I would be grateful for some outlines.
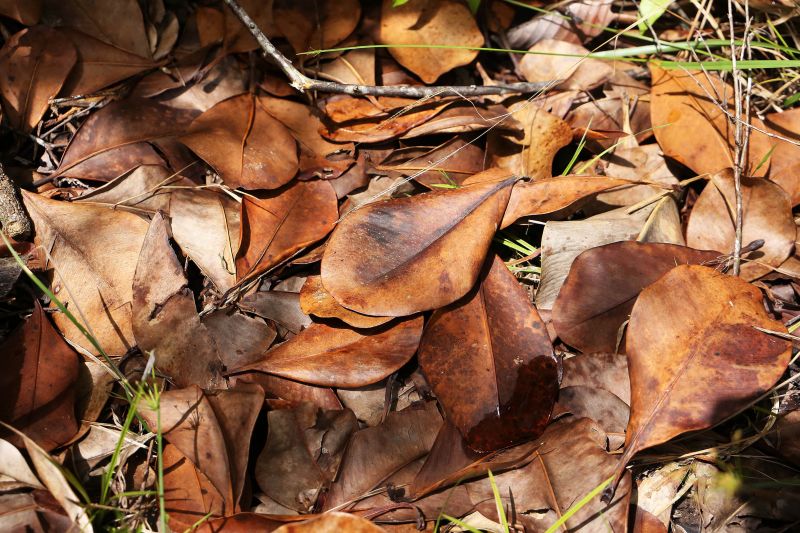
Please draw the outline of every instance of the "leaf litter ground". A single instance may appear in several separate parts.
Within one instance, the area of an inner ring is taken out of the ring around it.
[[[792,2],[641,2],[640,8],[614,0],[542,2],[437,0],[216,2],[0,0],[0,127],[5,244],[0,251],[0,383],[0,530],[315,531],[789,531],[799,522],[800,406],[793,334],[800,315],[800,262],[795,208],[800,204],[800,116],[796,107],[796,9]],[[262,57],[259,44],[231,7],[240,7],[300,75],[324,91],[298,92],[290,71]],[[33,227],[32,238],[14,232],[14,191]],[[397,89],[364,97],[341,90],[352,85]],[[493,87],[494,94],[472,95],[473,88]]]

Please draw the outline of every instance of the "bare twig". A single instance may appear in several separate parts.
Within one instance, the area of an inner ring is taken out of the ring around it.
[[[735,223],[735,237],[732,258],[733,262],[732,271],[734,276],[739,276],[741,268],[742,241],[743,227],[743,204],[741,182],[748,160],[750,128],[742,126],[750,124],[750,97],[752,90],[752,77],[748,74],[746,87],[743,87],[743,81],[739,76],[737,65],[737,52],[735,42],[735,31],[733,1],[728,0],[728,12],[730,39],[735,111],[734,172],[735,207],[736,212]],[[745,11],[746,15],[745,30],[745,43],[742,49],[742,60],[748,46],[749,22],[748,0],[745,0]],[[746,110],[745,121],[742,120],[743,106]]]
[[[17,186],[6,174],[0,163],[0,223],[6,234],[15,239],[19,240],[23,240],[29,237],[32,231],[32,224],[19,198],[19,191]]]
[[[529,94],[538,92],[552,85],[552,81],[540,82],[526,82],[485,86],[472,85],[466,86],[377,86],[353,84],[343,84],[325,80],[311,79],[300,72],[271,42],[255,22],[239,4],[237,0],[224,0],[239,19],[248,29],[260,46],[265,56],[274,60],[289,80],[291,86],[302,93],[308,91],[316,91],[357,96],[383,96],[417,98],[429,98],[444,95],[471,96],[480,96],[513,93]]]

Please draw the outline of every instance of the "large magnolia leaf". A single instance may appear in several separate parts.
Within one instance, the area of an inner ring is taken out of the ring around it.
[[[448,305],[468,292],[477,279],[492,238],[502,218],[514,178],[498,182],[481,184],[458,189],[437,191],[410,197],[372,203],[349,214],[340,222],[329,240],[322,260],[321,273],[323,285],[340,304],[359,313],[377,316],[403,316]]]
[[[36,26],[13,35],[5,44],[0,52],[0,96],[2,96],[3,108],[12,126],[20,130],[29,131],[34,128],[48,108],[49,99],[57,95],[77,59],[77,54],[74,46],[64,35],[57,31],[43,26]]]
[[[743,227],[742,246],[757,240],[763,240],[765,244],[757,250],[745,255],[742,265],[741,274],[745,279],[752,280],[771,272],[774,268],[778,267],[793,254],[797,230],[794,222],[790,197],[781,187],[765,179],[743,178],[742,183]],[[735,238],[735,190],[733,172],[728,170],[713,176],[693,207],[686,230],[687,244],[695,248],[716,249],[728,254],[733,250]]]
[[[390,53],[402,65],[416,74],[426,83],[433,83],[443,74],[456,67],[470,63],[477,55],[477,51],[463,48],[465,46],[477,47],[483,45],[484,40],[474,18],[465,4],[456,0],[415,0],[395,7],[393,0],[383,0],[379,38],[382,44],[414,44],[455,45],[455,48],[389,48]]]
[[[379,326],[393,319],[393,317],[377,317],[360,314],[343,307],[327,292],[322,284],[320,276],[309,276],[300,292],[300,306],[304,313],[320,317],[336,318],[356,328],[369,328]]]
[[[477,451],[491,451],[540,434],[548,423],[558,388],[557,362],[545,327],[527,294],[500,259],[496,256],[488,261],[481,282],[464,299],[434,313],[427,327],[420,347],[419,360],[421,367],[450,420],[456,425],[470,446]],[[469,401],[465,401],[463,386],[466,382],[470,384]]]
[[[615,352],[619,343],[621,326],[626,322],[636,299],[641,291],[675,266],[681,264],[701,264],[715,259],[721,254],[713,251],[703,251],[672,244],[623,241],[592,248],[583,252],[575,259],[554,303],[552,318],[556,332],[564,342],[583,352]]]
[[[298,168],[296,142],[287,129],[267,112],[254,96],[245,93],[220,102],[194,120],[184,136],[179,139],[218,171],[225,183],[233,188],[241,187],[247,189],[273,189],[288,183],[294,176]]]
[[[133,214],[91,205],[73,204],[47,199],[39,195],[23,192],[25,205],[33,221],[36,233],[36,242],[49,251],[56,271],[51,282],[51,289],[77,316],[84,317],[97,340],[108,354],[122,355],[135,344],[131,327],[132,282],[139,254],[148,226],[146,221]],[[56,325],[68,339],[95,354],[96,350],[75,325],[62,313],[55,313],[53,317]]]
[[[758,327],[785,333],[785,326],[767,316],[759,289],[740,279],[703,266],[680,265],[642,291],[632,311],[627,338],[628,367],[631,380],[631,415],[626,434],[625,451],[617,471],[618,480],[629,461],[638,451],[664,442],[685,432],[708,428],[743,408],[755,397],[771,388],[786,369],[791,355],[791,342],[754,329]]]
[[[305,247],[323,238],[332,230],[338,216],[336,193],[328,182],[317,180],[306,182],[297,182],[286,188],[276,192],[260,193],[256,196],[246,196],[242,199],[240,244],[236,259],[236,271],[239,281],[252,278],[270,269]]]
[[[336,387],[360,387],[379,381],[402,367],[415,354],[422,332],[422,316],[409,319],[370,330],[357,330],[314,323],[293,338],[267,352],[261,361],[232,371],[256,370],[311,384]]]
[[[732,112],[734,91],[714,75],[699,71],[673,70],[664,70],[650,63],[652,77],[651,100],[651,115],[655,136],[664,154],[677,160],[690,168],[698,174],[717,172],[734,166],[734,127],[718,102],[714,100],[715,95],[729,100],[724,103],[725,110]],[[753,174],[759,176],[765,175],[769,167],[769,157],[773,142],[765,135],[754,128],[750,135],[748,158]],[[754,117],[751,122],[761,130],[765,129],[761,119]]]
[[[79,370],[79,358],[72,348],[68,346],[49,322],[40,304],[36,300],[33,314],[0,345],[0,353],[4,354],[0,363],[0,390],[4,390],[0,404],[0,420],[24,433],[44,449],[49,451],[69,441],[79,430],[75,412],[76,386]],[[6,437],[4,428],[0,433]]]

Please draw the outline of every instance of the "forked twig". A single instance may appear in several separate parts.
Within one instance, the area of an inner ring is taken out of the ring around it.
[[[554,81],[536,82],[525,82],[484,86],[475,85],[461,86],[411,86],[407,85],[389,86],[378,86],[354,84],[344,84],[331,81],[313,79],[306,76],[293,66],[290,60],[277,49],[253,20],[236,0],[225,0],[225,2],[257,41],[265,56],[272,58],[287,77],[291,86],[300,92],[315,91],[356,96],[382,96],[416,98],[430,98],[444,95],[467,96],[480,96],[512,93],[527,94],[539,92],[552,85]]]

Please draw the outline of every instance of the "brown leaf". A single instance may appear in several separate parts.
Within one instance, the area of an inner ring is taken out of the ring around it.
[[[697,174],[714,173],[733,166],[734,126],[730,124],[729,119],[714,99],[729,98],[724,104],[726,111],[732,112],[734,91],[717,77],[707,73],[694,71],[664,70],[650,63],[652,77],[651,100],[652,123],[657,141],[664,153],[692,169]],[[765,176],[770,163],[766,158],[774,143],[765,135],[753,129],[750,136],[748,159],[753,175]],[[753,117],[752,124],[763,130],[764,126],[760,119]]]
[[[401,148],[393,151],[375,168],[391,178],[411,176],[425,169],[425,172],[415,177],[415,181],[429,188],[435,188],[435,184],[449,184],[454,183],[461,185],[466,178],[483,170],[485,156],[483,150],[476,144],[469,142],[465,136],[456,136],[435,147],[413,146]]]
[[[254,424],[263,404],[263,391],[259,385],[242,383],[228,390],[205,392],[195,386],[183,389],[177,389],[161,393],[158,413],[143,403],[139,404],[139,413],[147,422],[152,431],[156,431],[159,415],[164,438],[178,449],[200,472],[204,474],[223,499],[225,507],[230,513],[237,506],[243,490],[247,464],[249,443]]]
[[[279,191],[259,193],[242,198],[240,244],[236,259],[237,280],[251,279],[279,264],[303,248],[325,237],[332,229],[338,217],[337,200],[335,192],[328,182],[317,180],[305,182],[297,182]]]
[[[600,34],[614,20],[615,14],[611,11],[613,0],[589,0],[580,2],[573,2],[564,6],[564,13],[558,12],[548,12],[541,16],[537,16],[519,25],[508,30],[509,45],[517,49],[529,47],[539,41],[545,39],[554,39],[578,44]]]
[[[261,361],[233,370],[233,372],[256,370],[311,384],[336,387],[358,387],[377,382],[396,371],[409,361],[418,347],[422,332],[423,318],[420,316],[369,330],[358,330],[330,326],[319,323],[314,323],[291,339],[267,352]]]
[[[551,525],[568,510],[611,475],[618,462],[617,457],[606,452],[604,431],[591,420],[585,418],[552,424],[537,441],[541,443],[533,459],[527,466],[496,475],[495,479],[504,505],[510,505],[512,496],[516,517],[532,531],[541,531],[543,527]],[[596,531],[627,531],[628,505],[630,498],[630,475],[626,473],[615,500],[610,504],[602,503],[599,498],[592,499],[566,521],[564,528],[569,531],[577,530]],[[470,497],[477,505],[477,510],[491,519],[497,519],[493,492],[488,478],[466,484]],[[535,512],[535,518],[526,516]]]
[[[300,306],[304,313],[325,318],[337,318],[349,325],[358,328],[369,328],[379,326],[391,320],[394,317],[376,317],[360,314],[343,307],[327,292],[322,284],[320,276],[309,276],[300,292]]]
[[[457,189],[436,191],[411,197],[371,203],[345,216],[330,237],[322,260],[321,273],[323,285],[340,304],[354,311],[375,316],[402,316],[444,306],[458,299],[471,289],[477,279],[490,243],[502,217],[514,178],[502,182],[482,184]]]
[[[398,412],[391,412],[381,425],[360,430],[353,436],[346,453],[337,479],[333,484],[324,505],[325,510],[333,509],[362,495],[379,485],[391,475],[410,463],[422,457],[429,452],[442,423],[442,419],[434,402],[428,402],[423,405],[410,407]]]
[[[41,15],[42,7],[42,0],[32,0],[21,2],[18,0],[0,0],[0,14],[13,19],[27,26],[33,25],[37,23]]]
[[[324,137],[332,141],[345,142],[375,143],[394,139],[405,134],[417,126],[424,124],[454,103],[450,102],[436,102],[424,104],[411,105],[401,111],[386,117],[382,116],[371,120],[360,120],[356,122],[323,126],[320,132]],[[471,107],[471,116],[475,116],[475,109]]]
[[[580,254],[574,261],[553,306],[552,320],[557,333],[565,343],[583,352],[616,352],[621,339],[620,329],[627,320],[640,292],[675,266],[681,264],[700,264],[718,259],[720,252],[706,251],[670,244],[621,241],[589,249]]]
[[[400,136],[403,140],[422,136],[451,133],[463,133],[491,129],[513,135],[520,135],[521,125],[513,116],[509,116],[508,109],[501,105],[490,105],[478,108],[472,104],[466,104],[456,101],[454,105],[449,106],[427,120],[415,125]]]
[[[545,39],[534,44],[520,61],[519,68],[526,80],[530,82],[544,82],[558,80],[565,80],[557,86],[561,89],[590,90],[596,88],[610,78],[613,72],[613,68],[609,62],[586,57],[590,52],[581,45],[568,42],[549,39]]]
[[[183,253],[190,258],[211,281],[220,292],[225,292],[235,284],[236,279],[234,258],[238,245],[240,229],[240,210],[236,202],[226,195],[212,191],[195,189],[193,190],[175,190],[170,194],[169,207],[173,236]]]
[[[167,223],[161,214],[155,214],[143,244],[132,283],[133,293],[133,313],[132,324],[133,332],[140,350],[154,354],[158,368],[173,379],[179,386],[198,385],[210,388],[222,388],[223,380],[221,375],[223,364],[214,341],[206,327],[202,324],[196,310],[194,298],[180,264],[169,243]]]
[[[570,386],[560,388],[558,395],[558,401],[553,410],[553,419],[559,419],[567,413],[577,418],[590,418],[596,421],[607,433],[617,435],[624,435],[625,429],[628,423],[630,412],[629,406],[614,394],[604,389],[599,389],[583,386]],[[621,437],[609,449],[614,450],[622,446]]]
[[[164,474],[163,479],[165,502],[165,507],[168,514],[170,527],[177,529],[188,529],[208,515],[211,520],[233,512],[225,498],[202,471],[197,468],[175,445],[165,444],[162,451],[163,468]]]
[[[78,61],[62,89],[62,95],[80,95],[89,94],[142,72],[156,67],[157,63],[148,58],[141,57],[101,41],[79,31],[64,28],[59,30],[66,34],[77,50],[78,56]]]
[[[222,101],[195,119],[180,140],[194,152],[217,170],[226,184],[233,188],[241,187],[247,189],[273,189],[288,183],[298,170],[296,143],[287,129],[270,115],[253,95],[243,94]]]
[[[498,256],[488,259],[480,284],[463,299],[434,313],[426,328],[419,354],[419,363],[433,390],[451,421],[457,426],[471,448],[481,452],[491,451],[540,435],[548,422],[558,389],[558,364],[544,325],[524,290]],[[470,383],[470,401],[464,401],[463,383]]]
[[[770,157],[769,178],[783,188],[790,195],[793,207],[800,202],[800,159],[800,146],[778,139],[775,142],[775,148]],[[790,139],[796,142],[800,142],[800,109],[795,108],[779,113],[768,114],[765,120],[767,128],[774,133]]]
[[[82,32],[117,48],[131,53],[142,58],[151,58],[150,48],[142,12],[136,0],[120,0],[110,3],[104,0],[73,0],[69,2],[62,2],[58,0],[43,0],[43,21],[54,26],[66,26]]]
[[[766,314],[759,290],[738,278],[726,275],[707,267],[681,264],[642,291],[631,313],[627,341],[628,365],[631,381],[631,416],[626,434],[625,451],[617,470],[616,481],[629,461],[638,451],[664,442],[685,432],[708,428],[748,405],[750,400],[769,389],[785,371],[791,355],[791,343],[756,330],[755,326],[785,333],[786,328]]]
[[[335,2],[318,3],[313,0],[275,0],[273,11],[273,17],[280,22],[280,30],[296,52],[304,52],[315,49],[320,50],[330,48],[341,42],[351,34],[358,24],[361,16],[361,6],[359,0],[342,0]]]
[[[7,40],[0,52],[0,96],[2,96],[3,109],[12,127],[27,132],[33,129],[48,109],[49,99],[57,95],[77,60],[77,52],[71,42],[61,32],[42,26],[36,26],[17,33]]]
[[[33,314],[17,329],[6,338],[0,348],[0,353],[4,354],[0,371],[0,388],[3,392],[0,408],[0,420],[21,431],[47,451],[51,450],[67,442],[78,432],[79,426],[75,415],[76,385],[79,369],[79,357],[64,341],[49,322],[39,302],[35,300]],[[12,441],[19,446],[22,442],[11,434]],[[0,432],[4,438],[10,438],[4,427]]]
[[[418,0],[395,7],[392,0],[383,0],[379,39],[381,44],[449,45],[478,47],[483,45],[484,39],[472,15],[466,5],[455,0]],[[435,82],[440,76],[456,67],[468,64],[478,55],[476,50],[453,48],[389,48],[389,52],[399,63],[419,76],[427,84]]]
[[[57,270],[49,287],[70,310],[80,308],[81,314],[91,327],[95,338],[108,354],[122,355],[135,344],[131,327],[132,282],[138,258],[147,230],[147,223],[136,215],[96,206],[75,204],[47,199],[39,195],[23,192],[24,203],[33,221],[36,233],[36,243],[50,252],[52,264]],[[68,340],[95,354],[96,350],[75,325],[62,313],[54,313],[53,318],[56,325]]]
[[[335,477],[350,437],[358,428],[358,422],[350,410],[320,410],[311,404],[305,403],[292,410],[276,410],[268,413],[269,432],[266,444],[259,456],[255,468],[255,478],[260,488],[268,496],[285,507],[304,514],[311,511],[321,491],[329,485]]]
[[[764,240],[764,246],[745,256],[746,260],[742,262],[741,276],[750,281],[767,274],[780,265],[792,255],[797,231],[793,218],[790,199],[784,190],[770,181],[764,179],[742,178],[743,227],[742,247],[758,239]],[[687,244],[692,247],[718,250],[729,253],[734,249],[736,206],[733,171],[728,170],[713,175],[693,207],[686,230]]]
[[[605,390],[617,396],[626,404],[630,405],[630,384],[626,357],[622,354],[606,353],[590,353],[568,358],[563,363],[563,376],[561,382],[561,387],[580,386]]]
[[[103,205],[107,207],[121,208],[128,207],[135,213],[147,212],[152,213],[159,211],[170,213],[170,196],[181,191],[168,190],[167,186],[194,186],[192,181],[170,171],[166,167],[159,165],[141,165],[131,172],[118,177],[78,197],[76,201]]]
[[[295,292],[278,290],[273,290],[265,292],[260,291],[245,296],[239,303],[240,307],[244,310],[273,321],[293,334],[297,334],[312,323],[311,318],[302,311],[299,300],[299,293]]]
[[[340,533],[345,531],[349,533],[380,533],[386,531],[384,528],[378,526],[365,518],[341,512],[329,512],[306,521],[286,524],[275,530],[275,533]]]
[[[572,128],[560,118],[525,100],[526,101],[510,105],[509,110],[517,120],[521,122],[524,135],[521,139],[509,137],[496,129],[489,133],[487,140],[487,154],[492,164],[507,169],[516,175],[528,177],[535,180],[552,177],[553,160],[560,149],[572,142]]]
[[[249,30],[229,8],[223,7],[224,20],[222,29],[224,38],[225,50],[230,53],[248,52],[259,48],[259,45]],[[281,35],[273,18],[273,8],[274,0],[240,0],[239,3],[256,23],[261,30],[270,38]],[[207,11],[217,11],[211,9]]]
[[[220,357],[225,368],[233,368],[246,365],[257,361],[273,342],[277,335],[276,331],[260,318],[255,318],[232,310],[218,309],[200,318],[202,323],[207,328],[217,347]]]
[[[231,381],[239,382],[254,383],[259,385],[263,388],[268,399],[268,403],[272,400],[287,402],[291,405],[299,405],[303,403],[310,403],[321,409],[330,410],[341,410],[343,407],[336,394],[331,388],[314,386],[268,374],[255,371],[244,373],[230,377]]]
[[[148,100],[133,100],[129,99],[111,103],[102,109],[94,113],[83,123],[70,142],[58,168],[58,175],[82,177],[80,167],[90,159],[101,155],[110,150],[174,135],[182,131],[188,123],[189,115],[185,112],[166,107]],[[120,170],[117,175],[133,167]]]

